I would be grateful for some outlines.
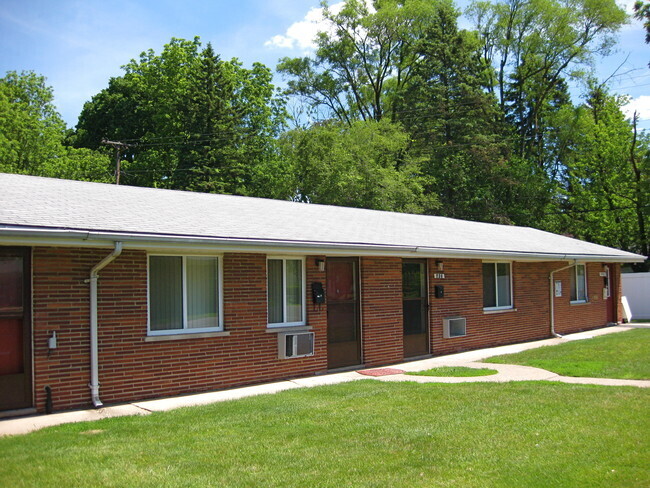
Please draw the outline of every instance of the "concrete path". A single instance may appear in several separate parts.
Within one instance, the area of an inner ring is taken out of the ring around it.
[[[81,422],[130,415],[145,415],[185,407],[201,405],[265,394],[269,394],[291,389],[326,385],[366,379],[375,379],[381,381],[408,381],[422,383],[501,382],[516,381],[554,381],[578,384],[592,384],[614,386],[634,386],[646,388],[650,387],[650,380],[632,380],[564,377],[542,369],[525,366],[479,363],[480,360],[493,356],[518,352],[543,346],[559,344],[574,340],[582,340],[606,334],[619,332],[637,327],[646,327],[650,324],[632,324],[633,325],[607,327],[597,330],[568,335],[564,337],[478,350],[393,365],[392,368],[407,371],[419,371],[442,366],[463,366],[473,368],[490,368],[498,371],[497,375],[472,377],[435,377],[398,374],[374,377],[361,374],[355,371],[314,376],[247,387],[185,396],[143,401],[82,411],[72,411],[50,414],[0,420],[0,436],[24,434],[47,427],[66,423]]]
[[[377,380],[390,382],[401,381],[408,381],[420,383],[455,383],[478,382],[540,381],[553,381],[578,384],[592,384],[610,386],[633,386],[645,388],[650,388],[650,380],[628,380],[622,379],[566,377],[543,369],[528,366],[472,362],[449,362],[441,365],[474,368],[484,368],[496,370],[497,374],[485,376],[467,377],[447,377],[425,376],[415,376],[403,374],[396,374],[376,377]],[[408,371],[417,371],[430,368],[416,369]],[[438,363],[435,367],[442,366]]]

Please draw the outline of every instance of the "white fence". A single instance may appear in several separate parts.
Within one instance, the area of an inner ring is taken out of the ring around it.
[[[632,313],[632,319],[650,319],[650,271],[643,273],[625,273],[621,274],[622,280],[622,295],[626,296]]]

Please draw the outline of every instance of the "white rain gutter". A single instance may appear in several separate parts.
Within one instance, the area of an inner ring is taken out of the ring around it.
[[[549,276],[550,286],[550,327],[551,335],[557,338],[562,338],[563,336],[555,332],[554,309],[554,300],[555,296],[554,289],[554,274],[561,271],[575,267],[578,263],[576,259],[573,264],[565,266],[561,268],[551,271]]]
[[[116,241],[124,241],[126,248],[140,249],[193,250],[214,252],[216,248],[224,252],[269,252],[270,247],[275,252],[285,252],[293,254],[307,254],[315,252],[322,254],[342,254],[396,256],[411,257],[415,254],[424,257],[467,259],[508,259],[522,261],[558,261],[577,260],[581,262],[594,262],[629,263],[642,262],[646,257],[631,253],[613,254],[575,254],[517,251],[506,251],[460,248],[453,248],[343,242],[305,241],[294,241],[278,239],[250,238],[237,238],[173,235],[140,234],[127,232],[119,233],[49,229],[25,228],[19,229],[0,226],[0,236],[4,242],[20,245],[34,245],[34,238],[46,245],[103,247]]]
[[[90,287],[90,355],[91,377],[89,386],[91,391],[92,402],[95,408],[101,408],[103,405],[99,397],[99,375],[98,371],[99,367],[98,354],[98,282],[99,272],[114,260],[121,254],[123,245],[122,242],[116,241],[114,244],[114,249],[112,253],[107,256],[92,268],[89,279]]]

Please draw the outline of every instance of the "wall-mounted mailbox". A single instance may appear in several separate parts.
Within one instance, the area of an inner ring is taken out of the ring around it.
[[[325,294],[322,282],[312,282],[312,295],[313,303],[319,305],[325,303]]]
[[[443,298],[444,296],[444,286],[442,285],[435,285],[434,288],[434,292],[435,298]]]

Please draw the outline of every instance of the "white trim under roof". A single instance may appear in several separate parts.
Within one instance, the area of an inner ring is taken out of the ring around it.
[[[79,230],[40,228],[22,228],[0,225],[0,242],[4,245],[14,245],[111,248],[115,241],[122,241],[125,249],[137,249],[151,251],[165,251],[205,253],[224,252],[257,252],[265,254],[276,254],[305,255],[314,254],[424,258],[491,259],[525,261],[565,261],[634,263],[643,261],[643,256],[620,252],[624,255],[591,254],[537,253],[533,252],[424,247],[417,247],[354,243],[313,242],[193,236],[176,236],[118,233],[109,233]]]

